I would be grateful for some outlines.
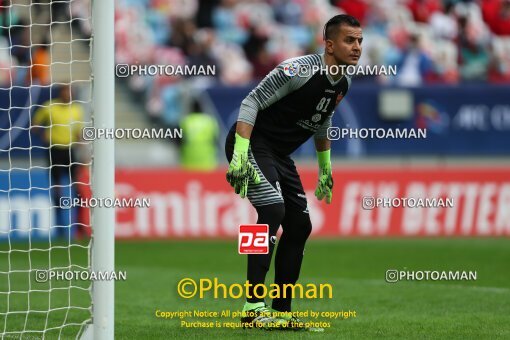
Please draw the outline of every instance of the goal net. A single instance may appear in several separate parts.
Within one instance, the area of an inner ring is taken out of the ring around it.
[[[92,142],[81,139],[82,126],[92,125],[92,89],[91,6],[88,0],[13,0],[0,2],[0,322],[1,338],[80,338],[93,320],[92,282],[83,278],[83,273],[91,270],[92,231],[91,212],[87,209],[69,206],[69,199],[91,195]]]

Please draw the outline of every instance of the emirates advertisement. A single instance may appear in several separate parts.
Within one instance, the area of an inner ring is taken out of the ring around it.
[[[313,228],[312,237],[459,236],[510,236],[510,168],[438,168],[434,167],[408,168],[386,167],[382,169],[366,167],[338,169],[334,171],[334,182],[333,201],[329,205],[316,200],[314,195],[317,173],[315,168],[300,168],[300,174],[306,192]],[[237,237],[240,225],[255,223],[258,216],[247,199],[242,200],[233,191],[225,180],[225,173],[223,169],[210,173],[194,173],[177,170],[135,170],[119,169],[116,174],[116,187],[117,197],[147,199],[151,202],[149,207],[117,208],[117,219],[116,234],[118,238],[214,238]]]

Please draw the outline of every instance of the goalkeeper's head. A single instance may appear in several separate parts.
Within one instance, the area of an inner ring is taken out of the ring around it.
[[[357,65],[358,61],[361,56],[362,49],[361,44],[363,39],[361,26],[358,20],[352,16],[344,14],[340,15],[336,15],[327,22],[324,27],[323,36],[325,43],[325,54],[331,57],[333,57],[337,65]]]

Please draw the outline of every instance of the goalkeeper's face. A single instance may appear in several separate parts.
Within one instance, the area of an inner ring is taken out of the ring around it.
[[[337,65],[357,65],[362,52],[362,47],[361,45],[363,40],[362,33],[362,29],[359,27],[354,27],[346,25],[341,25],[334,36],[326,41],[326,53],[332,55],[335,60]]]

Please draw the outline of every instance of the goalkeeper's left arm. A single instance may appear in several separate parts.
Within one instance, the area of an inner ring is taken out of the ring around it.
[[[331,125],[331,118],[330,116],[315,134],[314,138],[319,168],[318,182],[315,194],[318,200],[326,199],[327,204],[331,203],[332,199],[333,180],[332,176],[331,159],[330,155],[331,141],[327,137],[327,130]]]

